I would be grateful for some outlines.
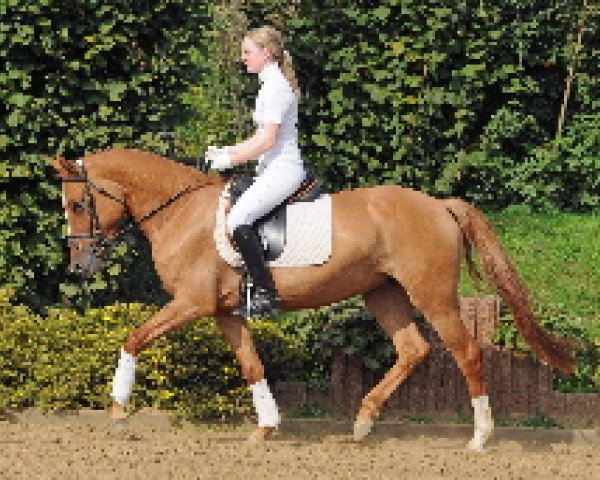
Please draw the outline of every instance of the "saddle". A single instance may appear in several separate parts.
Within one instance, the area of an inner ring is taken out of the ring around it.
[[[288,205],[300,202],[309,202],[315,200],[323,193],[321,186],[313,174],[308,172],[306,177],[296,192],[295,192],[287,198],[278,206],[266,215],[255,221],[252,227],[258,235],[263,246],[265,260],[269,261],[277,259],[283,251],[286,243],[286,229],[287,217],[286,213]],[[255,177],[246,175],[236,175],[232,178],[229,190],[231,208],[237,202],[242,194],[253,184]]]

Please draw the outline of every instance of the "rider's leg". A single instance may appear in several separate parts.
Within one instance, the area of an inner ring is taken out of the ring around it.
[[[257,234],[252,230],[252,223],[271,211],[297,190],[305,177],[305,170],[301,166],[283,164],[271,164],[241,196],[228,215],[227,228],[237,246],[245,264],[256,286],[252,303],[254,313],[258,315],[272,311],[278,307],[278,300],[274,284],[265,264],[264,251]]]
[[[241,225],[250,225],[270,212],[298,189],[302,183],[306,174],[302,166],[282,163],[269,165],[255,180],[253,184],[242,194],[227,216],[227,230],[231,236],[235,228]]]
[[[240,225],[234,229],[232,237],[241,255],[251,277],[254,283],[254,292],[251,309],[251,314],[257,314],[274,313],[279,307],[279,301],[273,281],[265,262],[263,248],[257,234],[250,225]],[[243,314],[247,306],[243,305],[236,313]]]

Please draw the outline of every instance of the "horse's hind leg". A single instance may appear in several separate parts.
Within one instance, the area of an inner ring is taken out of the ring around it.
[[[244,318],[237,316],[230,317],[220,317],[216,319],[219,327],[228,340],[241,367],[242,375],[247,381],[252,392],[254,406],[258,416],[258,428],[250,435],[249,440],[253,442],[264,440],[273,434],[280,422],[280,418],[278,408],[264,376],[264,367],[256,350],[251,333]]]
[[[368,434],[384,403],[396,389],[409,375],[417,364],[427,356],[430,350],[430,346],[419,332],[411,317],[412,307],[404,289],[396,282],[391,279],[387,282],[362,296],[367,307],[375,317],[379,324],[392,340],[398,357],[395,363],[380,382],[368,393],[363,400],[354,425],[354,439],[358,441]]]
[[[438,278],[424,285],[420,293],[416,291],[410,291],[411,299],[437,331],[446,348],[452,353],[466,381],[474,410],[474,420],[475,426],[473,439],[468,444],[469,450],[482,451],[485,443],[492,433],[494,425],[483,375],[483,364],[481,347],[468,331],[460,318],[460,311],[457,293],[450,288],[452,282],[444,282],[443,278]]]

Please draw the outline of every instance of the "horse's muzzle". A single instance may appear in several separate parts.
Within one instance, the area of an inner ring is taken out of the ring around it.
[[[70,261],[70,271],[82,277],[87,278],[92,276],[101,270],[102,264],[101,258],[95,253],[90,252],[83,254],[79,259]]]

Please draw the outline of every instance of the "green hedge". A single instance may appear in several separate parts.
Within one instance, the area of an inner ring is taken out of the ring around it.
[[[263,1],[220,2],[151,0],[142,4],[115,0],[99,3],[11,0],[0,5],[0,52],[6,67],[0,74],[0,101],[4,107],[0,122],[0,279],[17,290],[16,300],[41,311],[48,305],[61,302],[82,307],[122,301],[163,302],[165,298],[152,268],[146,243],[118,247],[105,271],[83,286],[67,276],[59,186],[45,165],[44,156],[62,153],[73,156],[95,149],[123,145],[166,150],[167,146],[155,133],[177,127],[180,154],[200,154],[209,143],[232,143],[251,129],[249,113],[257,86],[254,79],[238,71],[239,40],[246,26],[273,23],[286,32],[303,92],[300,126],[304,156],[332,190],[384,183],[407,185],[441,195],[460,195],[490,209],[523,202],[538,209],[588,210],[598,207],[600,195],[600,88],[596,74],[600,37],[590,34],[599,29],[600,15],[597,3],[589,2],[585,13],[580,2],[537,0],[462,0],[458,2],[383,0],[359,3],[346,0],[287,2]],[[583,45],[574,64],[576,72],[562,136],[557,140],[555,130],[579,28],[584,27]]]
[[[27,307],[10,305],[11,292],[0,288],[0,409],[36,406],[43,409],[106,408],[111,402],[109,395],[120,348],[127,336],[134,328],[150,318],[157,308],[136,304],[119,304],[99,309],[88,309],[81,315],[70,309],[52,309],[47,316],[34,315]],[[149,406],[174,409],[181,415],[191,419],[229,419],[253,414],[251,396],[230,348],[213,319],[203,318],[165,338],[156,341],[140,354],[131,404],[134,408]],[[286,334],[274,322],[252,321],[250,325],[266,369],[266,376],[270,382],[295,378],[289,373],[301,371],[305,359],[297,341],[292,335]]]
[[[291,7],[268,1],[244,3],[252,27],[270,21],[286,31],[303,91],[300,125],[306,159],[334,190],[384,183],[405,185],[439,195],[456,194],[493,210],[521,202],[543,209],[590,210],[600,205],[600,86],[596,75],[600,36],[592,34],[600,28],[600,10],[598,3],[566,0],[463,0],[451,3],[434,0],[384,0],[364,2],[345,0],[308,0]],[[569,66],[573,65],[575,74],[561,138],[557,140],[557,128]],[[579,29],[584,28],[582,47],[574,57]]]

